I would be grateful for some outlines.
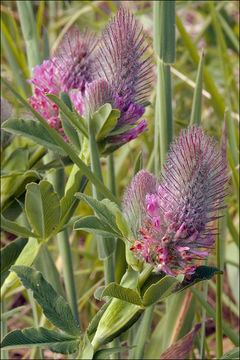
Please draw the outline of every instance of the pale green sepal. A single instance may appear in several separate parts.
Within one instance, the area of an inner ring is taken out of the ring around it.
[[[92,360],[94,355],[94,350],[92,345],[90,341],[89,340],[87,333],[86,333],[83,339],[83,341],[80,347],[79,353],[78,354],[76,358],[77,359],[88,360]]]
[[[116,126],[117,124],[117,119],[118,119],[120,115],[120,111],[116,109],[112,109],[111,105],[107,103],[100,107],[92,116],[90,122],[91,120],[97,143],[106,137],[107,137]]]

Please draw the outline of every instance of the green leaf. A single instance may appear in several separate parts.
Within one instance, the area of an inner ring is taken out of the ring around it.
[[[225,353],[220,359],[220,360],[225,359],[239,359],[240,357],[240,348],[238,347],[235,348]]]
[[[42,145],[51,150],[59,153],[62,155],[66,155],[65,151],[59,146],[55,140],[46,130],[40,122],[33,120],[14,119],[9,119],[2,124],[2,128],[3,128],[7,131],[12,132],[10,133],[21,135],[28,138],[41,145]]]
[[[65,187],[65,193],[60,202],[61,206],[61,212],[60,223],[59,225],[63,226],[70,218],[79,201],[80,200],[76,199],[75,194],[78,191],[83,192],[88,182],[88,180],[82,173],[76,165],[74,164],[69,177],[67,183]]]
[[[143,302],[144,306],[149,306],[166,297],[170,294],[178,282],[178,280],[174,277],[167,275],[166,276],[154,284],[149,287],[144,294],[143,298]]]
[[[60,202],[58,196],[55,192],[51,184],[47,180],[42,180],[39,184],[33,183],[27,185],[27,191],[26,195],[25,204],[26,213],[28,220],[34,231],[38,234],[40,238],[45,239],[49,238],[52,233],[58,225],[60,218]]]
[[[203,74],[204,54],[204,52],[202,52],[200,60],[198,65],[198,69],[197,74],[196,83],[194,91],[192,108],[190,120],[190,125],[194,125],[195,124],[200,125],[201,121],[201,117],[202,99],[202,92]]]
[[[60,116],[64,131],[64,132],[69,140],[70,140],[70,143],[74,145],[79,152],[81,149],[81,147],[77,131],[75,129],[72,125],[64,115],[62,111],[60,111]],[[68,108],[72,111],[72,105],[71,100],[68,94],[64,92],[61,92],[61,99]]]
[[[2,215],[1,216],[1,228],[4,230],[19,236],[26,237],[26,238],[31,237],[38,237],[37,234],[33,233],[27,228],[18,224],[15,222],[8,220]]]
[[[108,136],[111,131],[116,127],[117,121],[120,115],[120,111],[118,110],[112,109],[111,105],[107,103],[100,107],[93,115],[90,121],[91,121],[97,141],[101,141],[104,137]]]
[[[108,225],[95,216],[87,216],[82,219],[78,220],[74,225],[74,230],[82,230],[97,235],[101,235],[106,237],[113,236],[118,236],[118,233],[114,232]]]
[[[80,341],[78,338],[65,334],[61,334],[51,330],[41,327],[37,328],[29,328],[22,330],[15,330],[6,335],[2,342],[1,347],[10,349],[15,348],[24,348],[28,347],[31,348],[37,346],[41,347],[46,348],[54,352],[65,354],[70,354],[76,352],[78,349]]]
[[[39,243],[37,239],[33,238],[29,238],[28,242],[26,244],[17,258],[15,262],[15,265],[24,265],[31,266],[36,257],[43,243]],[[11,271],[5,280],[1,289],[1,297],[3,297],[7,291],[11,288],[18,279],[17,275]]]
[[[46,94],[59,108],[62,112],[66,118],[66,120],[70,123],[72,127],[86,137],[88,137],[88,135],[87,130],[85,124],[85,120],[74,110],[75,111],[71,111],[67,105],[60,99],[55,95],[51,94]]]
[[[36,300],[42,308],[45,315],[55,326],[68,333],[75,336],[80,336],[80,331],[69,306],[63,297],[58,294],[49,283],[45,280],[40,272],[32,268],[23,265],[21,266],[14,266],[11,268],[18,276],[25,287],[33,291],[33,295]]]
[[[148,277],[141,287],[141,294],[143,297],[143,295],[150,286],[157,283],[158,282],[167,275],[165,273],[161,271],[157,273],[153,272]]]
[[[96,214],[102,222],[104,222],[107,226],[111,227],[115,234],[116,232],[117,236],[120,236],[121,238],[121,234],[116,224],[116,218],[115,214],[111,211],[109,209],[109,202],[107,207],[106,205],[106,201],[105,204],[103,199],[103,201],[99,201],[91,197],[81,193],[78,193],[74,195],[76,196],[76,197],[82,200],[86,203],[94,210]]]
[[[102,297],[107,296],[114,297],[127,302],[137,305],[141,306],[143,305],[140,297],[138,293],[135,291],[129,288],[124,287],[116,283],[110,283],[104,290],[102,293]]]
[[[117,215],[116,216],[116,223],[119,229],[123,235],[124,237],[128,238],[128,235],[131,234],[131,230],[127,221],[121,212],[119,211]]]
[[[177,284],[176,289],[173,291],[176,292],[182,291],[185,289],[200,281],[204,280],[208,280],[212,278],[215,274],[222,274],[223,272],[219,270],[219,269],[215,267],[205,266],[204,265],[202,266],[197,267],[195,273],[188,279],[184,279],[181,283]]]
[[[9,272],[8,273],[9,268],[13,265],[21,252],[26,244],[28,240],[25,238],[19,238],[8,244],[8,245],[1,249],[1,260],[0,264],[1,268],[1,286],[5,279]]]
[[[93,359],[105,359],[109,357],[109,355],[116,353],[120,353],[124,351],[129,350],[135,347],[136,346],[124,346],[122,347],[115,347],[106,349],[98,350],[94,355]]]

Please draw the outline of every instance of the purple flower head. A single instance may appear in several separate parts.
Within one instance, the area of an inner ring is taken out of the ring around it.
[[[56,64],[58,68],[60,77],[62,91],[66,92],[72,89],[77,89],[84,93],[86,83],[90,83],[93,79],[95,56],[94,52],[96,47],[97,41],[97,37],[92,33],[86,30],[81,34],[78,27],[74,26],[66,34],[64,38],[59,47],[54,55],[57,59]]]
[[[111,19],[108,25],[103,32],[102,39],[102,43],[99,49],[99,55],[97,58],[99,65],[99,76],[107,80],[114,88],[123,101],[127,104],[129,103],[143,105],[148,98],[153,74],[152,73],[152,67],[151,56],[143,58],[149,45],[145,45],[145,36],[143,35],[142,28],[134,18],[134,17],[128,10],[121,8],[118,12],[116,16]]]
[[[220,153],[215,150],[216,146],[210,137],[205,135],[202,129],[197,127],[192,127],[187,130],[182,131],[180,137],[175,140],[167,157],[167,161],[159,181],[152,175],[145,171],[140,171],[135,177],[125,193],[123,201],[123,211],[131,226],[135,240],[133,241],[131,249],[137,257],[154,265],[156,270],[161,270],[170,275],[185,274],[193,274],[196,268],[195,260],[204,258],[209,254],[208,250],[212,248],[214,241],[215,230],[208,224],[218,218],[217,211],[223,208],[222,203],[225,193],[225,186],[227,179],[225,172],[226,164]]]
[[[141,27],[128,10],[120,9],[117,14],[110,22],[103,32],[102,39],[96,58],[98,65],[96,65],[95,70],[98,74],[98,80],[86,86],[86,92],[83,100],[86,113],[97,111],[98,108],[107,102],[111,104],[112,108],[120,110],[120,116],[114,129],[110,132],[106,138],[106,142],[111,143],[114,149],[129,141],[136,138],[139,134],[147,130],[147,125],[144,119],[138,123],[138,121],[145,111],[143,104],[146,102],[149,91],[152,78],[152,70],[151,55],[144,60],[142,59],[149,45],[144,45],[145,39]]]
[[[46,95],[46,93],[54,94],[59,97],[62,90],[59,72],[59,70],[56,64],[58,59],[54,58],[51,60],[45,60],[41,65],[37,65],[33,70],[34,75],[28,82],[35,86],[34,95],[29,98],[29,102],[32,107],[42,116],[46,119],[49,125],[58,131],[65,140],[67,140],[62,127],[61,119],[60,119],[58,106],[51,101]],[[81,103],[82,95],[79,91],[70,94],[71,99],[77,111],[81,114]]]

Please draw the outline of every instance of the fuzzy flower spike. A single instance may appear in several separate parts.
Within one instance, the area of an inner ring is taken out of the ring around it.
[[[82,97],[87,83],[93,80],[93,75],[94,51],[96,46],[97,40],[92,33],[85,31],[82,35],[79,31],[77,27],[73,27],[65,36],[54,56],[51,60],[45,60],[41,65],[37,65],[33,70],[34,76],[28,82],[35,86],[34,95],[29,98],[30,105],[42,115],[52,127],[58,131],[62,135],[65,140],[67,140],[63,130],[58,108],[45,94],[50,93],[59,96],[62,91],[68,92],[74,89],[79,91],[69,93],[76,110],[82,115]]]
[[[146,51],[149,45],[145,45],[145,37],[139,24],[129,12],[128,10],[121,8],[115,17],[110,20],[109,24],[103,32],[100,46],[98,50],[96,71],[98,74],[98,79],[86,87],[86,96],[83,102],[83,106],[86,113],[90,107],[93,111],[97,111],[93,104],[103,105],[107,98],[113,108],[120,110],[120,116],[115,128],[108,135],[106,141],[112,143],[122,144],[136,138],[140,133],[145,132],[147,126],[145,120],[138,121],[145,111],[144,105],[147,101],[153,76],[152,69],[151,56],[146,57]],[[107,95],[101,94],[100,89],[104,88]],[[108,97],[111,92],[111,98]]]
[[[161,175],[160,182],[152,175],[145,171],[140,171],[134,178],[124,195],[123,204],[124,213],[130,224],[135,238],[132,243],[131,249],[138,258],[152,264],[156,270],[160,270],[172,276],[180,274],[194,274],[196,267],[195,260],[204,258],[209,255],[209,251],[214,245],[215,230],[208,224],[220,217],[216,212],[223,208],[222,202],[225,196],[225,185],[227,181],[226,172],[226,164],[220,153],[216,151],[216,147],[213,139],[205,135],[202,129],[195,126],[181,132],[180,137],[175,140],[167,157],[167,162]]]
[[[95,55],[95,51],[97,43],[97,36],[93,33],[87,30],[82,33],[81,34],[77,26],[73,26],[66,34],[63,40],[54,55],[57,59],[56,64],[58,68],[60,77],[62,90],[66,92],[72,89],[77,89],[84,93],[86,84],[92,82],[94,78],[94,63],[96,60]]]

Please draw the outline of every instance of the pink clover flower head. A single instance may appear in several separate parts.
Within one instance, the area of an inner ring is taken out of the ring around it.
[[[225,185],[227,181],[225,160],[220,153],[216,151],[216,146],[212,138],[206,135],[200,127],[193,126],[187,130],[182,131],[180,135],[173,143],[159,181],[147,172],[142,170],[136,175],[124,194],[123,203],[123,211],[132,228],[134,239],[131,249],[138,258],[154,265],[155,269],[163,271],[168,274],[174,276],[182,273],[190,275],[194,273],[196,268],[196,261],[209,255],[209,250],[213,247],[216,230],[208,224],[219,218],[217,211],[225,207],[222,203],[225,196]]]
[[[44,60],[42,64],[36,66],[33,70],[34,75],[28,82],[35,86],[34,93],[29,99],[30,104],[40,115],[46,119],[49,125],[53,128],[67,141],[68,141],[64,133],[62,126],[61,119],[60,119],[58,106],[51,101],[46,95],[46,92],[60,97],[60,92],[63,91],[61,84],[59,70],[57,64],[57,60],[58,59],[54,58],[50,60]],[[78,111],[81,116],[82,112],[82,95],[80,91],[70,93],[70,97],[76,110]]]
[[[32,107],[43,117],[47,120],[48,124],[55,129],[63,136],[63,131],[59,115],[59,111],[57,106],[46,96],[46,93],[50,93],[59,96],[61,90],[61,86],[58,74],[58,70],[56,66],[56,57],[51,60],[44,60],[42,64],[36,66],[33,70],[34,75],[28,82],[35,86],[34,95],[29,98],[29,102]]]
[[[72,89],[77,89],[84,93],[86,84],[94,80],[95,59],[95,50],[97,43],[97,38],[94,34],[87,30],[82,33],[81,34],[77,26],[73,26],[66,34],[63,40],[60,44],[57,50],[54,54],[57,60],[56,64],[58,68],[61,81],[61,85],[62,91],[67,92]]]

